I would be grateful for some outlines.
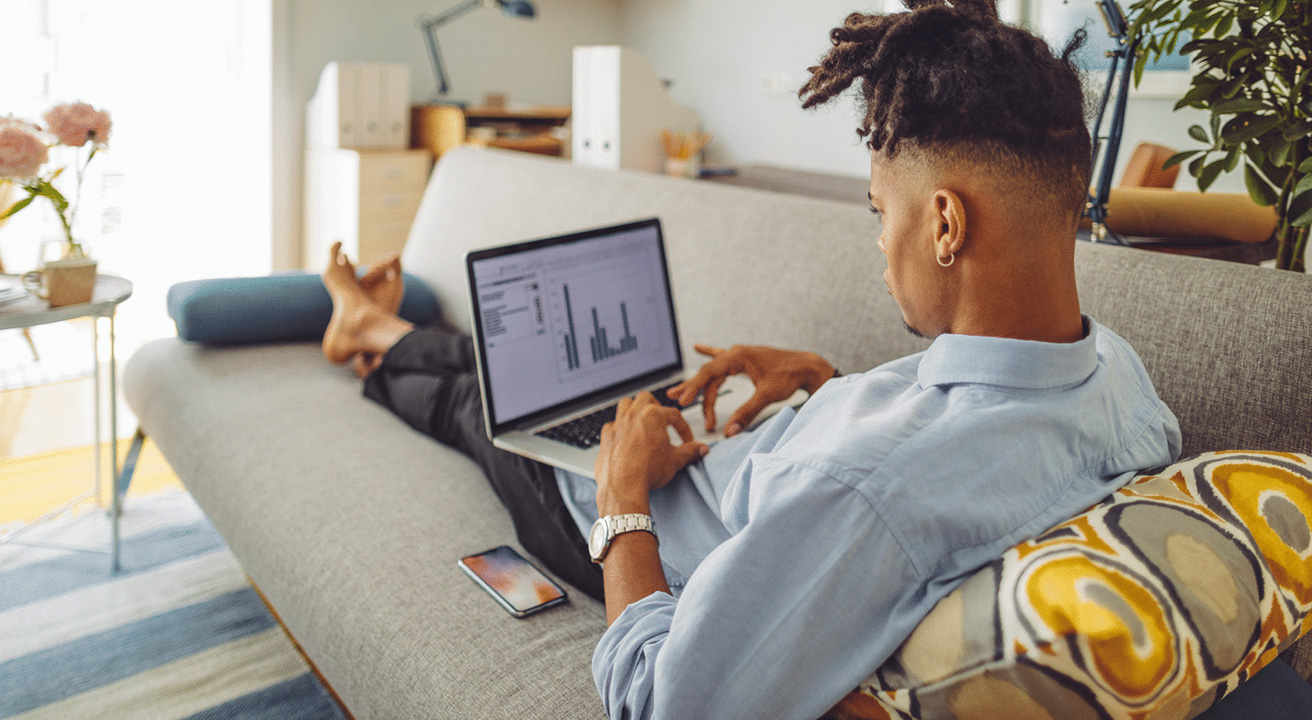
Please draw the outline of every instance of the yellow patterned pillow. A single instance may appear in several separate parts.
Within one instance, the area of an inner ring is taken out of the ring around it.
[[[891,659],[830,713],[837,718],[911,718],[969,720],[1003,718],[1192,718],[1247,679],[1312,627],[1312,457],[1259,451],[1207,453],[1142,475],[1089,511],[1011,550],[940,601]]]

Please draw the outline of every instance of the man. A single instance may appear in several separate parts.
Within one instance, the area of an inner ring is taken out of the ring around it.
[[[1007,548],[1085,510],[1122,485],[1136,470],[1169,462],[1179,454],[1179,428],[1128,343],[1080,312],[1073,264],[1076,226],[1087,188],[1090,154],[1079,76],[1068,60],[1078,41],[1057,58],[1039,38],[999,23],[994,2],[908,0],[909,13],[888,16],[852,15],[830,34],[833,45],[801,92],[806,108],[826,102],[860,80],[865,113],[859,132],[871,150],[870,208],[883,220],[877,244],[889,261],[883,278],[911,331],[935,339],[929,350],[859,374],[839,377],[831,365],[814,354],[757,347],[698,348],[712,358],[695,376],[670,392],[685,405],[704,392],[707,428],[716,426],[713,398],[724,376],[744,371],[756,383],[756,395],[725,424],[729,437],[712,450],[694,441],[681,415],[644,394],[620,403],[615,421],[604,429],[595,483],[493,450],[483,433],[467,339],[446,331],[415,329],[376,306],[337,252],[325,278],[337,308],[323,347],[331,359],[378,358],[365,391],[416,426],[476,457],[512,514],[522,542],[568,580],[593,593],[579,540],[597,517],[652,515],[657,532],[602,533],[602,577],[609,626],[593,656],[593,674],[610,717],[712,718],[729,717],[813,718],[823,714],[884,662],[939,599]],[[812,394],[806,403],[743,433],[761,407],[802,387]],[[671,445],[670,426],[685,440]]]

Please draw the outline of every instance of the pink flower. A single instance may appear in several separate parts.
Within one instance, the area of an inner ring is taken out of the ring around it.
[[[86,103],[67,103],[57,105],[47,112],[44,117],[50,132],[54,134],[63,145],[74,147],[80,147],[88,141],[103,145],[108,141],[112,125],[108,112],[98,110]]]
[[[20,121],[9,119],[0,119],[0,176],[20,180],[27,180],[36,177],[42,164],[48,161],[48,148],[31,125]]]

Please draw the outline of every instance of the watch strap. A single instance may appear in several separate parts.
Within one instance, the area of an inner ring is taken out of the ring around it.
[[[649,515],[638,513],[605,516],[598,519],[589,538],[589,552],[594,563],[602,563],[609,551],[614,538],[621,534],[637,531],[646,531],[656,537],[659,546],[659,539],[656,535],[654,522]],[[596,532],[604,527],[604,536],[598,537]]]
[[[621,534],[640,530],[648,532],[656,536],[654,521],[650,515],[637,513],[607,516],[609,531],[609,540]]]

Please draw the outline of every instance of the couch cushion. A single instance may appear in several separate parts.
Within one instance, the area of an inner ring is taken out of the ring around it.
[[[1009,707],[1020,717],[1193,717],[1272,660],[1307,631],[1312,590],[1312,457],[1280,453],[1209,453],[1145,473],[1090,511],[1010,550],[941,601],[890,660],[835,712],[838,717],[995,718],[1000,708]]]
[[[168,314],[175,322],[179,337],[184,340],[212,344],[222,344],[316,340],[321,339],[331,317],[332,302],[318,275],[301,272],[291,272],[266,276],[202,279],[177,283],[169,288],[167,296]],[[422,280],[406,273],[403,300],[399,312],[402,317],[416,324],[428,324],[438,316],[437,298]]]

